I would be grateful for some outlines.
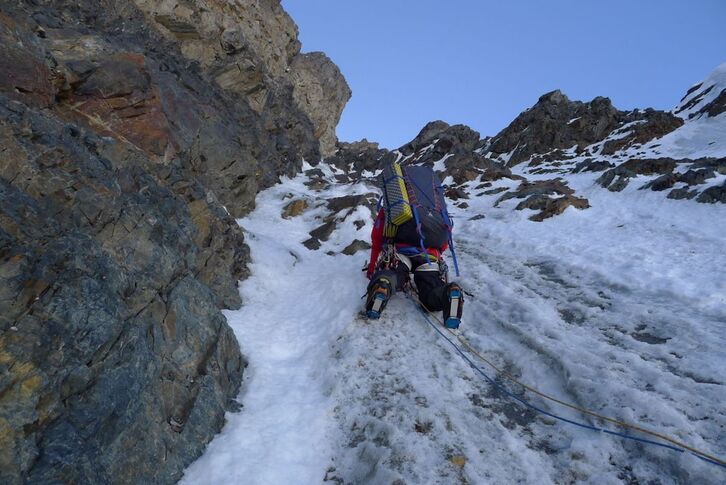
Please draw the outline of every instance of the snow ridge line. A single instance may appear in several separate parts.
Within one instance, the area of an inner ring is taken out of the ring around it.
[[[688,451],[697,458],[708,463],[721,467],[726,469],[726,462],[714,456],[699,450],[667,436],[645,429],[635,425],[619,421],[557,399],[547,395],[519,381],[505,371],[501,371],[482,356],[461,337],[451,330],[447,329],[452,335],[457,337],[470,351],[505,377],[519,385],[547,399],[589,415],[632,429],[660,438],[674,444],[674,445],[667,444],[614,431],[579,422],[554,414],[539,407],[512,393],[505,387],[494,380],[483,371],[448,337],[430,320],[429,315],[438,320],[417,298],[413,302],[428,324],[442,337],[452,345],[457,352],[475,370],[494,386],[508,396],[527,407],[553,418],[586,429],[601,432],[627,439],[668,449],[681,453]]]

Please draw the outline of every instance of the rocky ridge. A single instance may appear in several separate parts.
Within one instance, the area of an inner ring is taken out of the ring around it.
[[[38,0],[0,5],[0,480],[4,483],[173,483],[222,426],[225,411],[233,408],[245,363],[238,343],[219,309],[241,305],[236,282],[247,275],[248,250],[235,219],[252,209],[257,191],[301,170],[302,159],[317,160],[335,145],[334,127],[351,92],[336,67],[321,53],[301,54],[295,25],[276,0],[225,2],[80,1],[74,3]]]
[[[494,137],[484,137],[467,126],[436,121],[428,123],[412,141],[395,150],[385,150],[366,140],[354,143],[339,143],[337,153],[327,160],[352,180],[367,179],[372,184],[374,172],[384,163],[396,160],[402,163],[428,164],[440,173],[447,195],[455,205],[465,208],[469,197],[500,194],[493,205],[505,204],[511,199],[523,199],[511,208],[518,210],[532,209],[531,221],[540,221],[562,213],[569,207],[588,209],[589,202],[568,185],[567,179],[574,174],[591,174],[592,182],[612,191],[622,191],[633,181],[640,179],[639,189],[667,192],[669,199],[695,199],[698,203],[726,202],[726,141],[723,134],[726,130],[725,106],[726,86],[726,63],[704,81],[691,88],[678,105],[670,113],[651,109],[624,111],[616,109],[608,98],[598,97],[589,102],[572,101],[559,91],[548,92]]]

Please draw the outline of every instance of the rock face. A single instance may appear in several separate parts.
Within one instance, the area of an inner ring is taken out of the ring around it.
[[[13,152],[0,166],[0,269],[0,426],[3,430],[0,457],[2,483],[96,482],[173,481],[222,425],[223,417],[239,385],[243,364],[236,341],[218,307],[239,304],[234,279],[243,276],[246,251],[241,233],[223,207],[198,183],[188,184],[175,164],[147,170],[128,161],[138,153],[124,151],[87,130],[46,118],[17,103],[0,102],[0,136]]]
[[[334,128],[350,90],[330,61],[316,54],[301,54],[295,25],[275,0],[220,2],[81,1],[72,3],[44,0],[0,5],[0,483],[173,483],[223,424],[225,411],[233,408],[245,363],[238,344],[219,309],[241,305],[236,283],[247,275],[248,250],[235,219],[252,209],[257,191],[276,182],[280,175],[298,172],[303,158],[313,160],[335,143]],[[307,69],[325,74],[326,79],[315,78]]]
[[[611,153],[620,148],[667,134],[683,124],[681,119],[669,113],[653,110],[625,112],[615,109],[608,98],[597,97],[588,103],[569,100],[561,91],[557,90],[541,96],[535,105],[518,116],[509,126],[493,137],[486,149],[497,156],[506,154],[508,166],[512,166],[527,160],[536,154],[545,154],[554,150],[575,147],[586,147],[604,139],[614,131],[630,123],[638,123],[635,132],[606,148]]]
[[[339,69],[321,52],[301,54],[296,25],[282,8],[278,0],[244,0],[233,2],[222,0],[203,0],[194,2],[134,0],[135,4],[148,16],[149,23],[168,39],[178,41],[184,56],[199,63],[223,89],[244,95],[255,112],[261,114],[269,110],[273,116],[264,116],[267,129],[275,133],[284,132],[289,136],[296,135],[290,141],[297,145],[309,135],[306,124],[312,121],[314,139],[320,143],[314,148],[325,156],[333,154],[337,140],[335,130],[344,106],[351,96],[351,92]],[[319,159],[314,151],[304,153],[309,161]]]
[[[337,138],[335,134],[335,130],[345,105],[350,98],[351,92],[345,80],[336,65],[322,52],[296,55],[291,64],[291,76],[294,87],[293,97],[299,107],[309,116],[315,127],[315,137],[319,140],[321,155],[325,157],[332,155],[336,152]]]

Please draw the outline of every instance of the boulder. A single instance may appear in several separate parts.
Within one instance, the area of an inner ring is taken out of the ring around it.
[[[370,243],[357,239],[354,240],[354,241],[343,249],[342,254],[348,255],[352,255],[359,251],[368,251],[371,247]]]
[[[726,203],[726,182],[720,185],[716,185],[709,187],[699,194],[695,201],[705,203]]]
[[[285,219],[289,219],[300,215],[308,208],[308,204],[307,200],[303,199],[297,199],[288,203],[283,209],[281,216]]]
[[[576,197],[573,190],[560,179],[552,179],[533,182],[522,182],[515,191],[508,192],[500,197],[495,204],[496,206],[505,201],[514,198],[525,199],[516,206],[516,210],[530,209],[540,211],[539,213],[532,215],[529,219],[533,221],[540,222],[547,218],[560,214],[568,207],[572,206],[578,209],[585,209],[590,207],[589,202],[584,198]]]
[[[670,174],[675,168],[678,162],[670,158],[663,158],[653,159],[649,158],[647,159],[631,159],[619,165],[604,172],[597,180],[600,185],[613,191],[621,191],[628,183],[630,178],[640,175]]]

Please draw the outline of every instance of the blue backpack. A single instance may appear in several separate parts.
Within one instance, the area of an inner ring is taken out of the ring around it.
[[[453,222],[448,213],[443,189],[436,173],[430,167],[412,165],[402,166],[396,163],[392,163],[385,166],[380,177],[380,184],[383,194],[380,201],[385,217],[384,236],[392,241],[420,247],[426,255],[426,248],[440,248],[448,242],[451,250],[457,277],[459,272],[452,239]]]

